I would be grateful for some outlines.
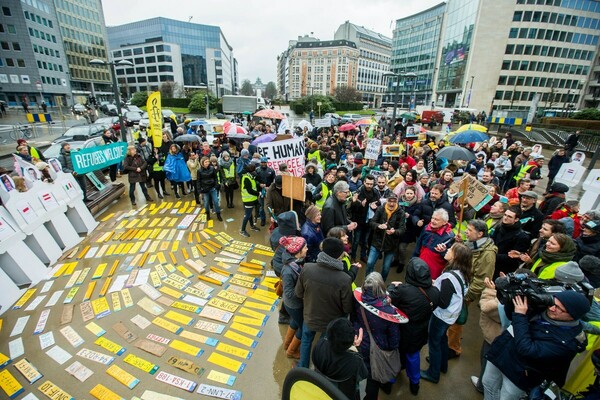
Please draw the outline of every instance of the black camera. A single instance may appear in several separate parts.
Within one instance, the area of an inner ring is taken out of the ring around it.
[[[507,276],[497,278],[495,282],[497,291],[497,298],[502,305],[511,304],[515,296],[523,296],[528,299],[528,303],[532,309],[544,309],[554,305],[554,294],[568,290],[573,290],[583,294],[591,303],[594,295],[594,289],[588,282],[581,282],[577,284],[564,283],[556,280],[543,280],[531,277],[526,274],[520,273],[509,273]]]

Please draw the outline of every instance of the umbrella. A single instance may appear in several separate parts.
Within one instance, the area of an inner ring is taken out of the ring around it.
[[[406,112],[399,115],[399,118],[403,119],[412,120],[416,120],[416,116],[412,113],[410,112]]]
[[[296,125],[302,129],[304,129],[305,126],[310,130],[314,129],[312,128],[314,127],[310,124],[311,123],[305,120],[302,120]]]
[[[235,133],[243,134],[247,134],[247,133],[246,129],[240,126],[239,126],[228,121],[223,124],[223,130],[229,135]]]
[[[228,133],[227,135],[227,139],[250,139],[251,137],[250,135],[241,133]]]
[[[463,144],[477,142],[482,142],[488,140],[489,136],[487,134],[480,132],[476,130],[465,130],[465,131],[458,133],[451,137],[449,141],[456,144]]]
[[[363,118],[356,122],[355,125],[359,126],[362,125],[370,125],[377,122],[372,118]]]
[[[259,117],[273,119],[284,119],[285,117],[283,114],[277,111],[270,109],[264,109],[259,111],[254,114],[255,117]]]
[[[205,125],[210,125],[210,123],[203,120],[196,120],[189,123],[188,126],[193,127],[201,125],[207,126]]]
[[[198,135],[190,134],[186,134],[178,136],[173,140],[176,142],[200,142],[201,140],[199,136]]]
[[[446,146],[440,149],[436,155],[437,158],[444,158],[450,160],[458,160],[471,161],[475,159],[475,157],[473,153],[467,149],[459,146]]]
[[[480,132],[487,133],[488,129],[487,127],[477,124],[464,124],[455,131],[458,133],[469,130],[475,130]]]
[[[271,133],[269,134],[264,134],[259,136],[254,140],[252,142],[253,145],[257,145],[257,144],[270,142],[274,140],[277,136],[276,134]]]
[[[339,127],[339,131],[343,132],[348,131],[354,130],[356,129],[356,125],[349,123],[348,123]]]
[[[252,115],[252,112],[248,111],[245,111],[241,113],[244,115]]]

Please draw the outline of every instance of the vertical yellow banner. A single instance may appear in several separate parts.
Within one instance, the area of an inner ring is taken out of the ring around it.
[[[160,91],[157,91],[150,94],[148,98],[146,106],[149,120],[149,128],[151,129],[153,142],[154,147],[160,147],[162,143],[162,137],[163,119],[161,107],[161,100]]]

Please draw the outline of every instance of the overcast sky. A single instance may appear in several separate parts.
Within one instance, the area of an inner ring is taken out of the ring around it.
[[[319,0],[178,0],[146,0],[142,3],[124,0],[102,0],[106,26],[112,26],[160,16],[185,21],[192,17],[192,22],[219,26],[228,42],[233,47],[234,55],[238,59],[240,83],[247,78],[253,83],[259,76],[264,83],[275,81],[277,57],[288,47],[288,41],[307,34],[322,40],[331,40],[337,28],[347,20],[353,23],[375,31],[391,38],[396,19],[402,18],[424,10],[442,2],[442,0]]]

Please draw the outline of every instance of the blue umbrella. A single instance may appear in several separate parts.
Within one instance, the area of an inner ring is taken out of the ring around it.
[[[189,123],[188,126],[193,127],[201,125],[207,126],[205,125],[210,125],[211,124],[203,120],[196,120]]]
[[[476,142],[481,142],[486,141],[490,138],[488,135],[479,131],[470,129],[472,130],[466,130],[462,132],[456,134],[449,139],[450,142],[456,144],[464,144]]]

